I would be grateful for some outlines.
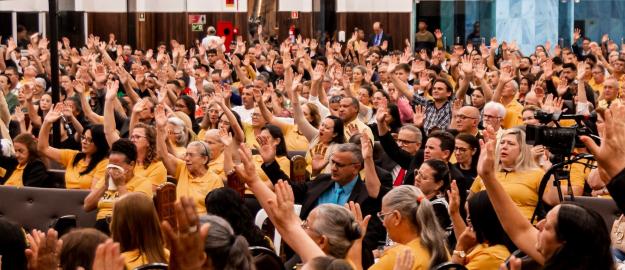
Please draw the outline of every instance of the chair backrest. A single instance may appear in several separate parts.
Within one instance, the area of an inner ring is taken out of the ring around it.
[[[28,230],[37,229],[44,231],[51,227],[59,217],[70,215],[76,215],[77,227],[94,227],[96,219],[96,211],[85,212],[83,208],[84,198],[89,194],[90,190],[73,190],[50,188],[45,188],[23,187],[19,188],[8,186],[0,186],[0,217],[4,217],[13,221],[21,225]]]
[[[58,188],[65,188],[65,172],[67,172],[63,169],[50,169],[46,172],[48,172],[48,180],[50,183],[49,187]]]
[[[285,270],[284,264],[279,256],[272,250],[268,248],[259,246],[253,246],[249,248],[251,254],[252,254],[254,262],[256,269],[264,269],[281,270]]]
[[[290,177],[292,181],[299,183],[306,182],[308,178],[307,177],[307,169],[306,171],[307,164],[306,160],[303,156],[299,155],[297,155],[291,158],[291,168]]]
[[[154,198],[153,198],[156,210],[161,221],[167,221],[172,227],[176,228],[177,224],[175,215],[174,210],[174,205],[176,201],[176,185],[169,182],[165,182],[157,187]]]
[[[262,229],[263,224],[268,217],[267,213],[264,209],[260,209],[256,215],[255,220],[255,225],[260,228]],[[280,255],[281,243],[281,236],[276,229],[274,232],[274,237],[273,241],[274,247],[278,256]],[[294,212],[299,216],[302,206],[295,203],[294,208]]]
[[[146,264],[138,267],[133,270],[167,270],[168,268],[168,264],[160,263],[152,263],[150,264]]]
[[[608,232],[612,230],[612,226],[615,220],[619,217],[621,213],[618,207],[613,199],[605,198],[601,198],[581,196],[576,196],[572,202],[570,196],[565,196],[564,199],[566,201],[575,203],[586,207],[595,211],[601,215],[605,222],[607,227]]]
[[[444,262],[446,263],[443,263],[431,268],[433,270],[453,270],[451,269],[458,270],[467,270],[467,269],[464,265],[456,263],[448,262]]]

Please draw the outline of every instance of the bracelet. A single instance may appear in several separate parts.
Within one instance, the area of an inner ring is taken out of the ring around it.
[[[454,250],[452,254],[453,255],[459,256],[460,258],[464,259],[466,258],[466,254],[465,251],[459,250]]]

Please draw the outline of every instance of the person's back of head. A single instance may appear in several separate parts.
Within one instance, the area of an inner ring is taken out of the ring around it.
[[[27,267],[27,262],[25,254],[26,245],[26,241],[24,233],[18,225],[4,218],[0,218],[0,252],[2,269],[8,269],[25,270]]]
[[[164,252],[164,242],[159,221],[157,212],[151,199],[140,193],[130,193],[123,196],[116,201],[113,210],[113,215],[110,227],[112,237],[114,241],[119,243],[121,252],[137,250],[147,258],[148,263],[163,262],[168,261]]]
[[[361,234],[358,224],[355,221],[353,215],[346,209],[338,205],[330,204],[321,204],[314,209],[316,216],[314,223],[309,225],[314,231],[319,232],[322,236],[326,238],[328,245],[327,252],[328,254],[337,258],[345,258],[354,240],[360,238]]]
[[[92,228],[84,228],[70,231],[70,232],[62,237],[63,244],[59,256],[60,267],[64,270],[75,270],[79,266],[87,270],[91,270],[96,250],[99,244],[104,243],[108,238],[104,233]]]
[[[562,244],[549,259],[548,257],[543,269],[592,269],[603,270],[614,269],[614,262],[611,250],[611,245],[610,234],[602,217],[595,211],[573,203],[563,203],[559,207],[555,224],[556,240]]]
[[[243,235],[251,246],[265,246],[266,241],[262,232],[259,228],[254,225],[253,217],[246,206],[242,202],[241,196],[234,190],[226,187],[222,187],[212,191],[205,197],[205,203],[208,214],[215,215],[224,218],[232,227],[235,234]]]
[[[253,260],[250,252],[248,248],[249,246],[244,237],[235,235],[232,228],[227,221],[220,217],[213,215],[205,215],[200,217],[200,221],[203,225],[207,223],[211,225],[208,230],[208,234],[205,240],[204,249],[207,256],[206,264],[210,265],[212,269],[235,270],[251,270],[255,269]]]
[[[495,211],[486,191],[481,191],[474,194],[468,201],[468,207],[471,218],[471,223],[475,233],[476,237],[478,243],[487,243],[491,246],[500,244],[506,246],[510,251],[514,251],[515,247],[511,240],[505,232],[498,219]]]
[[[306,269],[317,270],[351,270],[353,269],[351,265],[347,260],[343,259],[339,259],[329,256],[321,256],[313,259],[309,261],[306,265]]]

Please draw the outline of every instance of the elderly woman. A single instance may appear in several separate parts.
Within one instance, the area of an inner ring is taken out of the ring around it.
[[[161,157],[169,175],[173,176],[177,182],[176,194],[178,199],[183,196],[189,197],[193,198],[197,208],[200,213],[205,213],[206,209],[204,205],[204,200],[207,194],[212,190],[223,186],[222,178],[209,169],[209,165],[211,155],[209,146],[204,142],[198,141],[191,142],[186,148],[184,155],[184,160],[178,158],[167,151],[164,130],[168,123],[163,106],[159,105],[155,111],[155,116],[157,127],[157,138],[156,142],[157,148],[157,152]]]

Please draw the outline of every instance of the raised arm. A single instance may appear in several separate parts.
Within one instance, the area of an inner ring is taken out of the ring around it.
[[[73,86],[75,90],[76,96],[77,94],[81,101],[81,107],[87,119],[88,120],[93,123],[103,123],[104,119],[103,120],[103,116],[99,115],[93,111],[89,103],[85,94],[86,87],[84,83],[84,82],[77,80],[73,82]],[[96,89],[92,89],[93,92]]]
[[[235,169],[237,173],[246,183],[253,192],[261,205],[266,211],[270,219],[286,243],[301,257],[303,262],[307,262],[316,257],[325,255],[323,252],[306,233],[301,226],[301,222],[293,210],[294,198],[293,192],[290,186],[284,181],[280,181],[275,185],[276,195],[269,188],[259,177],[252,159],[251,151],[244,144],[240,144],[239,154],[241,158],[242,164],[236,165]]]
[[[269,110],[265,104],[265,101],[260,92],[260,89],[255,89],[254,92],[254,96],[256,100],[259,107],[259,109],[263,118],[264,118],[266,122],[276,126],[278,127],[282,130],[286,130],[288,128],[289,124],[279,120],[273,116],[273,115]],[[272,98],[272,100],[276,100],[274,99]]]
[[[237,143],[245,142],[245,135],[243,130],[241,126],[238,122],[234,114],[226,104],[224,93],[220,91],[217,91],[214,97],[214,101],[222,110],[228,119],[230,123],[231,128],[233,132],[233,137]],[[220,86],[216,86],[216,89],[220,89]]]
[[[396,89],[398,90],[410,100],[412,100],[414,95],[414,93],[409,89],[407,84],[403,82],[394,74],[395,69],[395,65],[389,64],[388,71],[387,73]]]
[[[109,82],[107,85],[107,89],[105,98],[104,111],[104,126],[103,124],[106,139],[110,147],[115,142],[120,139],[120,137],[116,129],[116,125],[114,111],[114,103],[116,98],[119,85],[119,81]]]
[[[481,142],[481,152],[478,164],[478,172],[486,188],[488,195],[492,202],[492,204],[501,224],[505,231],[517,247],[543,266],[545,260],[544,256],[536,249],[538,230],[523,216],[518,208],[504,189],[500,182],[496,178],[495,173],[495,162],[494,162],[496,138],[493,130],[489,127],[484,133],[484,137],[487,143]]]
[[[319,133],[318,129],[310,124],[306,119],[303,113],[301,105],[299,101],[299,96],[296,91],[294,91],[292,87],[293,77],[293,72],[290,67],[289,69],[285,70],[285,88],[288,94],[291,99],[291,103],[293,110],[294,121],[297,126],[299,131],[306,137],[309,142],[313,140]]]
[[[370,198],[377,198],[380,192],[381,183],[379,178],[376,172],[376,167],[375,163],[373,159],[373,150],[372,141],[369,137],[367,133],[363,133],[360,139],[361,139],[362,154],[364,161],[365,181],[365,185]]]
[[[155,117],[157,128],[157,138],[156,142],[157,150],[158,155],[160,156],[166,168],[169,175],[176,175],[177,162],[178,158],[168,152],[167,147],[167,137],[165,134],[166,130],[167,118],[163,105],[158,105],[155,109]]]
[[[60,118],[62,110],[62,103],[57,103],[52,110],[46,114],[46,116],[40,129],[37,148],[39,152],[48,158],[56,162],[60,163],[61,157],[61,152],[60,150],[49,145],[50,130],[53,123],[57,121]]]

